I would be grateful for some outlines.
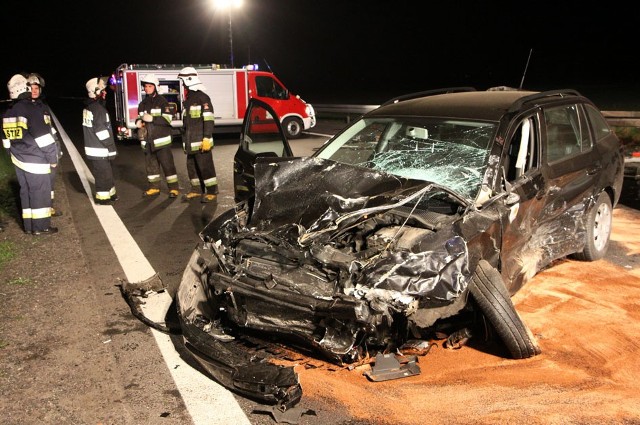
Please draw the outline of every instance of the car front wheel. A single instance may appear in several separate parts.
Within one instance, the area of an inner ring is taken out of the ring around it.
[[[533,335],[517,313],[499,272],[486,261],[481,260],[469,285],[470,291],[481,312],[488,320],[514,359],[523,359],[538,355],[541,351]]]
[[[584,250],[582,252],[575,254],[575,258],[586,261],[595,261],[603,258],[606,253],[609,243],[611,233],[612,217],[612,207],[610,198],[606,192],[602,192],[598,197],[596,202],[588,213],[586,220],[586,238]]]
[[[283,122],[283,127],[286,134],[287,138],[294,139],[300,137],[303,129],[303,124],[301,120],[293,117],[288,117]]]

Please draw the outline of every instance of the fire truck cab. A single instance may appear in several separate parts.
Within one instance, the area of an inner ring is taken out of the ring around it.
[[[239,130],[250,98],[258,98],[271,106],[280,118],[287,137],[292,139],[300,137],[303,130],[307,130],[316,125],[316,119],[313,107],[298,96],[291,93],[273,73],[257,70],[257,65],[251,65],[238,69],[227,69],[215,64],[194,65],[190,64],[121,64],[112,75],[110,83],[115,95],[115,118],[117,139],[136,139],[135,122],[138,115],[137,107],[145,95],[139,79],[146,74],[153,73],[159,80],[158,92],[167,99],[174,111],[172,123],[177,135],[182,125],[181,113],[184,100],[184,87],[178,76],[179,71],[186,66],[193,66],[198,72],[199,78],[205,87],[205,91],[211,99],[214,110],[216,132]]]

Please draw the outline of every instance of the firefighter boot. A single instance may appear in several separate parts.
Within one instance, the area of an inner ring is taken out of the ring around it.
[[[143,193],[143,197],[152,197],[158,195],[160,192],[160,190],[156,188],[151,188],[144,192]]]
[[[177,198],[179,194],[179,190],[175,189],[173,189],[169,191],[169,198]]]
[[[36,230],[32,231],[32,235],[35,236],[47,235],[54,234],[58,233],[58,228],[51,226],[49,228],[42,230]]]
[[[217,197],[217,195],[213,194],[203,194],[201,198],[201,202],[204,203],[209,203],[215,201]]]
[[[198,198],[202,195],[199,192],[191,191],[183,195],[183,200],[184,200],[188,201],[197,198]]]

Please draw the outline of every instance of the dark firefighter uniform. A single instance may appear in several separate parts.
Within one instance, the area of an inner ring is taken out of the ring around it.
[[[171,127],[172,113],[167,100],[155,91],[154,95],[145,97],[140,103],[138,107],[138,117],[136,121],[144,121],[143,116],[147,114],[152,116],[152,122],[144,122],[144,131],[138,133],[145,135],[140,137],[141,145],[145,153],[145,158],[147,177],[150,189],[159,189],[161,179],[160,168],[164,174],[169,190],[178,190],[178,178],[171,150],[172,137],[171,132]]]
[[[57,164],[57,147],[50,127],[46,123],[41,109],[32,102],[30,92],[21,93],[14,105],[6,112],[3,118],[3,146],[8,150],[16,171],[16,175],[20,186],[20,196],[24,228],[25,232],[37,234],[49,231],[51,222],[51,164]]]
[[[209,96],[202,91],[188,90],[188,94],[183,107],[183,123],[184,127],[183,142],[183,148],[187,156],[187,169],[191,187],[189,195],[193,196],[197,193],[199,197],[201,191],[212,196],[218,193],[217,177],[211,151],[213,144],[214,115],[213,108]]]
[[[109,115],[102,98],[98,97],[85,100],[85,107],[83,111],[83,128],[85,155],[90,162],[95,181],[95,201],[100,204],[106,204],[117,199],[112,166],[111,162],[117,155],[117,151],[112,127],[110,121]]]
[[[53,124],[51,111],[48,105],[40,98],[33,100],[36,107],[40,108],[44,116],[45,123],[48,125],[56,143],[57,155],[58,161],[63,155],[59,138],[57,134],[57,130]],[[52,216],[54,216],[56,211],[53,207],[53,202],[55,199],[55,180],[57,167],[51,168],[50,180],[51,178],[51,188],[52,210]],[[58,213],[59,216],[62,213]]]

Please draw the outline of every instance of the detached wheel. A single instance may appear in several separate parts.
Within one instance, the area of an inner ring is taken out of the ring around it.
[[[299,118],[291,117],[287,117],[283,122],[283,127],[287,138],[291,139],[300,138],[303,128],[303,122]]]
[[[612,215],[612,207],[610,198],[606,192],[601,192],[596,202],[589,212],[586,219],[586,237],[585,246],[583,251],[574,255],[576,259],[587,261],[595,261],[604,257],[608,248],[611,233]]]
[[[538,355],[541,351],[533,335],[517,313],[499,272],[484,260],[481,260],[470,283],[470,292],[482,312],[491,324],[503,342],[514,359],[523,359]]]

